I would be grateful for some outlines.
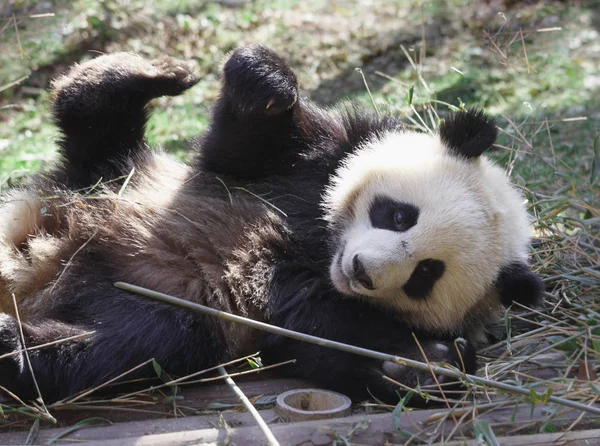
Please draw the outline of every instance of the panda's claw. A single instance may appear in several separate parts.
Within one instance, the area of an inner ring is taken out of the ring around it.
[[[383,373],[389,377],[402,376],[406,373],[408,367],[389,361],[384,361],[382,368]]]
[[[432,377],[425,380],[422,386],[424,388],[433,388],[438,391],[438,385],[442,385],[446,383],[451,378],[449,378],[444,375],[437,375],[436,374],[435,379]]]
[[[429,378],[425,380],[422,386],[422,387],[426,388],[428,387],[432,387],[437,384],[436,383],[433,378]],[[438,380],[439,383],[439,377],[436,377]]]
[[[151,65],[156,69],[147,73],[147,77],[163,83],[162,88],[162,94],[167,95],[177,95],[196,84],[199,80],[187,63],[167,56],[162,57],[151,61]]]
[[[267,104],[265,110],[265,114],[270,116],[279,115],[292,108],[297,101],[297,95],[295,94],[287,97],[281,98],[272,98]]]
[[[447,355],[450,349],[449,347],[441,343],[437,343],[436,345],[435,343],[435,348],[437,351],[437,355],[441,356],[446,355]]]

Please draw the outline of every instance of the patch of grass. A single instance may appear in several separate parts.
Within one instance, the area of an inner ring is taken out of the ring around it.
[[[189,161],[192,155],[189,150],[189,140],[194,137],[202,133],[208,127],[207,113],[198,114],[198,108],[191,104],[184,103],[182,105],[163,108],[163,104],[157,106],[149,121],[147,126],[148,136],[148,142],[151,147],[161,147],[177,156],[181,159]]]
[[[54,146],[53,142],[57,132],[51,123],[48,111],[38,101],[28,99],[20,102],[18,110],[9,110],[2,115],[2,125],[0,125],[0,185],[4,184],[9,178],[16,179],[47,165],[54,157]]]

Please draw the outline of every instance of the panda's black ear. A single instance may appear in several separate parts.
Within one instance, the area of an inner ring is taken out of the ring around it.
[[[481,110],[473,109],[453,113],[444,120],[440,126],[439,133],[441,140],[448,148],[452,154],[469,159],[479,157],[482,153],[493,145],[497,136],[497,130],[493,119]]]
[[[533,307],[540,305],[543,300],[543,295],[545,288],[543,281],[534,273],[530,269],[528,265],[522,262],[517,261],[507,265],[502,268],[496,281],[495,285],[500,297],[502,304],[508,307],[515,301],[523,305]]]

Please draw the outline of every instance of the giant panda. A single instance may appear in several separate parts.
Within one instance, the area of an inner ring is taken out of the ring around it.
[[[205,305],[316,336],[419,360],[444,361],[471,373],[475,372],[475,348],[485,337],[485,328],[505,304],[535,305],[542,297],[542,284],[527,263],[530,224],[522,198],[503,171],[482,154],[496,141],[493,119],[474,109],[448,115],[435,133],[416,133],[392,116],[379,117],[354,106],[328,111],[299,96],[296,76],[282,58],[268,48],[256,44],[233,51],[223,66],[220,96],[213,108],[210,129],[192,142],[197,157],[188,166],[146,146],[144,136],[149,100],[162,95],[179,95],[198,81],[184,63],[166,57],[151,61],[129,53],[107,54],[75,66],[53,83],[52,112],[60,133],[58,165],[4,194],[0,211],[0,336],[0,386],[25,399],[38,396],[22,349],[93,331],[87,336],[28,351],[42,398],[52,402],[107,382],[153,357],[169,374],[182,376],[259,350],[267,363],[294,358],[297,362],[280,370],[361,399],[369,393],[385,401],[397,401],[399,389],[383,375],[410,387],[432,383],[430,373],[257,331],[115,289],[114,281],[125,281]],[[151,366],[127,374],[127,380],[156,376]],[[16,296],[25,340],[23,345],[11,300]]]

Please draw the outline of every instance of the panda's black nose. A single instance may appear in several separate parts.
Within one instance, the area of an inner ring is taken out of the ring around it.
[[[360,283],[363,287],[369,290],[373,290],[374,288],[373,283],[371,279],[367,273],[362,263],[359,258],[357,253],[353,258],[352,264],[353,266],[353,273],[354,279]]]

